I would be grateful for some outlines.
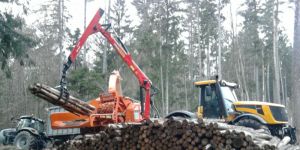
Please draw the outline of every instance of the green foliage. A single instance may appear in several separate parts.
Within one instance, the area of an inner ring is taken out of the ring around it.
[[[68,44],[66,48],[68,49],[66,50],[72,51],[75,46],[79,40],[79,39],[81,35],[80,30],[81,29],[77,28],[76,29],[73,34],[67,27],[66,33],[67,31],[68,38],[67,43],[68,41]],[[79,53],[73,65],[74,65],[75,70],[79,67],[81,67],[83,63],[83,54],[81,53]]]
[[[119,70],[121,75],[125,80],[121,81],[124,86],[131,86],[135,84],[135,82],[131,80],[134,76],[127,66],[120,57],[117,53],[110,45],[104,37],[99,33],[95,41],[96,45],[96,49],[94,50],[96,55],[96,60],[93,68],[96,72],[100,73],[101,71],[103,80],[108,80],[109,76],[113,70]],[[120,38],[129,51],[135,58],[134,51],[136,49],[130,49],[133,47],[131,46],[133,39],[132,40],[133,29],[131,26],[132,21],[130,20],[127,12],[127,8],[124,0],[118,0],[113,3],[110,11],[110,15],[109,20],[105,20],[105,22],[111,23],[114,29],[109,29],[114,37]],[[123,88],[124,95],[130,96],[135,95],[135,89],[133,88]],[[106,51],[107,70],[104,72],[103,66],[104,58],[104,51]],[[107,83],[102,86],[106,89]],[[107,16],[109,12],[105,12]]]
[[[244,39],[248,42],[244,42],[245,44],[243,48],[243,50],[248,51],[253,51],[253,54],[258,53],[260,53],[262,50],[262,42],[260,38],[259,37],[259,33],[258,29],[260,25],[259,19],[258,15],[259,15],[258,9],[258,5],[255,0],[249,0],[244,3],[248,6],[247,9],[244,11],[240,12],[240,15],[245,19],[243,23],[244,24],[243,28],[243,32],[239,33],[242,34],[244,34]]]
[[[9,62],[14,60],[15,59],[19,61],[20,65],[24,65],[24,59],[28,58],[27,51],[30,48],[34,47],[36,44],[32,38],[27,35],[23,33],[23,31],[25,27],[25,23],[23,19],[21,17],[12,15],[12,14],[5,12],[0,12],[0,59],[1,69],[5,72],[7,77],[11,77],[9,66]]]
[[[53,50],[53,49],[57,48],[57,45],[60,45],[63,40],[64,39],[66,34],[64,34],[67,29],[66,25],[65,25],[70,17],[70,15],[65,6],[61,7],[57,0],[45,0],[47,1],[43,2],[39,9],[34,12],[38,13],[40,18],[34,23],[36,23],[35,25],[38,30],[42,33],[41,37],[40,44],[49,48]]]
[[[92,70],[90,70],[86,68],[79,68],[75,70],[73,70],[71,71],[69,76],[68,77],[69,85],[68,87],[70,88],[71,92],[75,94],[75,96],[78,96],[79,98],[87,100],[98,97],[100,92],[101,93],[106,92],[105,88],[103,87],[107,84],[105,80],[104,82],[102,75]]]
[[[125,3],[125,0],[116,0],[113,6],[112,7],[112,13],[110,22],[111,21],[112,21],[117,34],[119,35],[120,39],[124,39],[124,37],[130,38],[129,37],[131,36],[129,36],[132,32],[133,31],[132,27],[130,27],[132,20],[129,19],[129,15],[127,12],[128,8],[127,10]]]
[[[75,33],[71,33],[71,32],[67,27],[66,31],[69,38],[69,44],[67,48],[67,50],[71,50],[70,51],[74,48],[76,44],[79,40],[81,33],[80,34],[80,30],[79,28],[75,28],[77,29],[73,32]]]
[[[242,24],[242,30],[235,34],[234,39],[230,39],[233,41],[230,46],[227,55],[223,55],[227,62],[222,66],[228,71],[234,72],[234,74],[226,75],[226,78],[232,78],[231,80],[239,81],[242,86],[241,95],[248,91],[250,100],[261,100],[263,99],[269,101],[273,99],[274,89],[273,91],[274,75],[274,63],[273,46],[274,38],[273,40],[274,28],[274,13],[275,1],[271,0],[262,1],[252,0],[247,0],[242,4],[243,10],[238,13],[244,20]],[[290,75],[291,48],[287,39],[287,37],[279,26],[278,33],[278,41],[279,61],[282,79],[280,79],[281,88],[286,85],[287,92],[283,100],[290,96],[290,81],[286,80]],[[245,81],[241,78],[242,69],[245,73]],[[245,95],[241,99],[246,99]]]
[[[98,97],[100,92],[104,92],[105,87],[107,83],[104,82],[104,76],[100,74],[100,73],[93,70],[89,70],[88,68],[84,67],[83,66],[83,55],[81,52],[77,57],[75,62],[73,64],[74,68],[70,73],[68,77],[69,84],[68,88],[69,87],[72,93],[76,96],[82,99],[87,100]],[[80,31],[77,27],[73,34],[69,29],[67,29],[68,41],[67,50],[73,50],[81,35]]]
[[[281,30],[279,33],[279,39],[278,44],[279,54],[281,62],[281,75],[283,79],[282,84],[285,86],[283,90],[286,90],[287,94],[286,96],[289,97],[292,95],[291,90],[292,92],[292,87],[289,85],[292,85],[292,79],[291,81],[292,76],[291,72],[292,72],[292,51],[293,50],[291,46],[290,44],[289,46],[289,41],[286,34],[284,34]]]
[[[184,65],[187,59],[186,55],[184,53],[184,43],[180,38],[182,31],[180,24],[181,16],[177,14],[179,11],[179,4],[175,1],[151,1],[147,2],[140,0],[134,0],[132,4],[136,7],[139,16],[142,21],[135,31],[134,36],[135,37],[134,46],[136,49],[137,62],[142,69],[152,81],[154,86],[159,87],[161,91],[158,95],[155,96],[156,102],[161,112],[165,114],[163,106],[166,102],[166,99],[169,99],[170,108],[180,108],[180,101],[182,101],[181,95],[184,95],[184,91],[182,87],[184,87],[184,80],[182,80],[186,73],[185,74],[186,65]],[[168,90],[168,97],[166,94],[165,90]]]

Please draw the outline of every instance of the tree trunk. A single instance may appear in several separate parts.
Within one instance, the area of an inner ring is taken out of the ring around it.
[[[106,41],[105,40],[107,47],[108,48],[104,48],[103,53],[103,57],[102,72],[103,74],[107,73],[107,52],[109,49],[109,43]],[[111,4],[111,0],[107,0],[109,1],[108,7],[108,11],[106,12],[108,12],[106,20],[106,23],[109,23],[110,19]]]
[[[234,60],[234,68],[236,76],[238,83],[239,84],[243,83],[242,82],[240,72],[241,72],[240,67],[239,59],[238,55],[239,53],[236,47],[236,41],[235,30],[233,20],[232,8],[232,4],[231,0],[229,1],[230,9],[230,16],[231,24],[231,28],[232,34],[231,32],[232,44],[231,42],[234,58],[233,56]],[[243,91],[242,89],[241,96],[242,98],[243,96]]]
[[[159,50],[160,64],[160,78],[161,94],[162,107],[162,111],[163,113],[167,112],[165,110],[165,102],[164,97],[165,99],[164,95],[165,97],[164,88],[164,82],[163,78],[164,80],[163,71],[163,65],[164,61],[163,63],[162,48],[162,42],[161,42],[159,46]],[[159,35],[160,41],[162,41],[161,31],[161,23],[160,26]]]
[[[265,71],[264,56],[264,49],[262,49],[262,62],[261,66],[262,76],[262,87],[261,85],[262,89],[262,93],[261,97],[263,102],[265,102],[266,97],[265,86]]]
[[[192,31],[193,24],[191,20],[190,20],[189,33],[189,39],[188,50],[187,54],[190,59],[188,59],[188,67],[187,65],[188,73],[188,79],[191,80],[192,73],[191,73],[192,71],[192,67],[193,69],[192,65],[193,59],[190,58],[193,58],[192,41],[193,38],[192,35],[193,37],[192,33],[193,29]]]
[[[62,44],[63,40],[63,31],[64,33],[63,28],[63,10],[64,12],[63,0],[59,0],[58,3],[59,3],[58,6],[59,6],[58,15],[59,18],[57,18],[59,23],[59,34],[58,32],[59,36],[58,34],[59,44],[59,55],[60,61],[59,59],[60,63],[60,76],[62,75],[63,63],[63,44],[62,46],[63,42]]]
[[[198,54],[199,52],[198,56],[199,54],[198,58],[199,56],[199,76],[201,80],[202,74],[202,69],[203,71],[202,66],[202,58],[201,53],[202,55],[201,43],[200,43],[201,41],[200,36],[197,36]],[[200,15],[199,17],[200,10],[199,1],[197,1],[196,4],[196,8],[197,12],[196,10],[197,15],[196,13],[197,21],[197,33],[200,33],[201,32],[200,19]],[[192,35],[194,34],[192,33],[191,33]],[[193,53],[192,55],[194,55]]]
[[[294,32],[294,42],[293,46],[292,65],[292,93],[293,109],[292,107],[293,115],[293,121],[296,126],[298,131],[297,132],[299,136],[300,120],[300,119],[296,119],[300,116],[300,111],[298,111],[298,109],[300,105],[299,96],[300,98],[300,91],[299,93],[300,85],[300,60],[299,62],[300,54],[300,7],[300,0],[296,0],[295,3],[295,13]]]
[[[222,61],[221,56],[221,11],[220,13],[221,7],[221,0],[218,0],[218,59],[217,61],[218,65],[217,63],[218,68],[217,70],[219,78],[220,79],[222,79],[222,73],[221,62],[222,64],[221,59]]]
[[[207,55],[206,60],[207,58],[206,62],[207,60],[207,75],[206,75],[209,79],[210,77],[210,66],[211,68],[210,63],[210,42],[209,37],[208,35],[207,44]]]
[[[277,103],[281,103],[280,90],[280,85],[279,68],[278,45],[278,28],[277,30],[278,22],[278,0],[277,0],[273,3],[275,3],[274,7],[273,16],[273,52],[274,70],[274,85],[273,83],[274,91],[273,89],[274,93],[273,92],[274,97],[273,102]]]
[[[266,82],[267,80],[266,86],[266,90],[267,94],[266,92],[266,98],[267,102],[270,102],[271,97],[270,99],[271,96],[269,95],[271,94],[270,89],[270,65],[268,62],[267,67],[267,71],[266,78],[267,76]]]
[[[279,66],[279,77],[280,81],[281,85],[280,83],[281,95],[282,93],[281,98],[281,104],[285,104],[286,97],[285,94],[284,90],[285,92],[283,79],[282,72],[282,68],[280,64]]]
[[[83,49],[83,66],[87,66],[86,57],[87,53],[86,44],[82,45],[84,46]],[[87,0],[84,0],[84,31],[86,28],[86,18],[87,4]]]
[[[288,100],[287,89],[287,85],[286,76],[285,74],[283,79],[284,83],[283,81],[284,87],[284,92],[283,90],[285,97],[285,101],[284,105],[287,106],[288,104]]]
[[[260,83],[259,80],[259,72],[258,65],[256,64],[254,65],[255,69],[254,68],[255,72],[255,78],[256,92],[255,94],[256,98],[257,101],[261,101],[260,97],[260,93],[259,84]],[[257,58],[256,60],[258,60]]]
[[[169,51],[166,56],[166,86],[165,84],[166,88],[166,114],[170,113],[169,112],[169,91],[170,93],[169,88],[169,63],[171,56]],[[168,20],[170,16],[169,7],[169,0],[165,0],[166,12],[166,17]],[[165,41],[166,46],[167,45],[171,44],[169,42],[169,34],[167,31]],[[167,24],[166,29],[168,29],[169,24],[167,21]],[[171,51],[170,50],[169,47],[167,50]]]
[[[166,114],[170,113],[169,112],[169,67],[168,54],[167,56],[167,60],[166,64],[167,62],[166,67],[166,86],[165,84],[166,88],[166,95],[165,93],[166,99]]]
[[[187,89],[187,81],[186,80],[187,78],[185,73],[184,80],[184,85],[185,89],[184,87],[185,92],[184,90],[185,94],[185,110],[189,110],[188,96]]]
[[[240,67],[242,78],[243,84],[243,88],[244,86],[243,90],[245,97],[244,95],[244,100],[248,100],[247,101],[249,100],[248,90],[246,81],[245,76],[245,72],[244,65],[241,52],[240,48],[238,48]]]

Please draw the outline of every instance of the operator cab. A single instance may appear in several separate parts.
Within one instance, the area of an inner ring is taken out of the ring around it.
[[[31,128],[35,129],[40,133],[44,132],[44,121],[40,119],[32,117],[33,116],[22,116],[18,119],[19,121],[16,128],[17,130],[17,131],[22,129],[25,128]]]
[[[208,80],[206,81],[202,81],[194,82],[195,86],[199,88],[198,113],[197,111],[198,118],[199,117],[208,118],[223,119],[227,118],[231,114],[235,113],[235,111],[233,103],[237,101],[238,101],[234,90],[238,87],[238,85],[234,83],[227,82],[223,80],[219,81],[215,80]]]

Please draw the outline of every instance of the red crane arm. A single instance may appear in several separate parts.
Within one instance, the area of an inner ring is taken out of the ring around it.
[[[66,72],[75,60],[81,48],[87,39],[89,35],[99,32],[103,35],[117,52],[122,59],[137,78],[138,79],[141,91],[141,97],[140,95],[141,101],[142,111],[144,119],[148,119],[150,118],[150,114],[151,90],[152,83],[151,81],[133,60],[130,53],[128,51],[119,38],[115,39],[112,35],[103,28],[104,25],[100,25],[99,21],[104,12],[102,9],[99,9],[88,26],[79,40],[76,45],[71,52],[68,58],[68,62],[64,64],[63,73],[61,81],[61,86],[65,88],[66,82],[65,80]],[[143,88],[145,92],[145,98],[143,101],[143,92]]]

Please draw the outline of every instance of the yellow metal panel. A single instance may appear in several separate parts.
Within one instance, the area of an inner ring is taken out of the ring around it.
[[[200,118],[203,118],[203,106],[198,106],[197,112],[197,116]]]
[[[194,82],[194,85],[205,85],[214,84],[218,81],[214,80],[208,80],[204,81],[200,81]]]
[[[229,115],[225,118],[226,122],[229,122],[235,119],[237,115],[233,114],[227,114]]]
[[[268,124],[285,124],[288,122],[284,122],[275,120],[270,109],[268,105],[261,105],[262,107],[262,109],[264,113],[263,115],[259,113],[258,113],[256,109],[246,108],[245,108],[241,106],[239,108],[239,105],[248,105],[244,103],[240,104],[237,104],[238,102],[235,103],[236,109],[239,112],[244,112],[256,115],[264,119],[267,123]],[[252,105],[247,104],[250,106]]]
[[[266,105],[273,106],[284,107],[284,105],[273,103],[264,102],[256,101],[238,101],[233,104],[240,105],[262,105],[262,106]]]

